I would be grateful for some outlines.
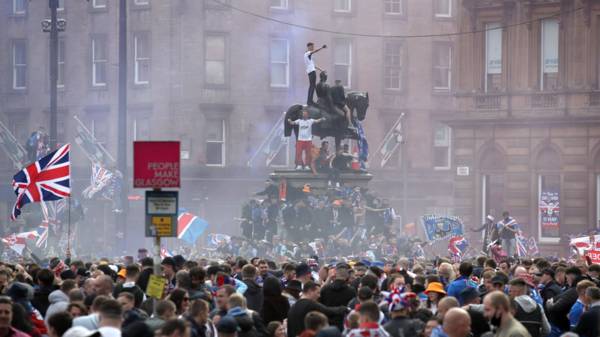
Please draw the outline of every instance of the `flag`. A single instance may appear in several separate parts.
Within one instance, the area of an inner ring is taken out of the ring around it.
[[[527,241],[527,249],[530,256],[533,256],[539,254],[539,251],[536,240],[532,237],[528,237],[530,238]]]
[[[69,158],[70,144],[67,144],[31,164],[13,176],[13,186],[17,199],[13,208],[11,219],[15,220],[20,214],[22,208],[26,203],[57,200],[66,198],[70,196],[70,163]]]
[[[524,257],[528,255],[527,249],[527,245],[526,240],[524,237],[519,235],[516,239],[517,243],[517,253],[519,257]]]
[[[16,234],[12,234],[7,237],[1,239],[4,244],[16,252],[21,256],[23,251],[26,246],[26,240],[33,240],[38,237],[38,233],[35,231],[31,231],[29,232],[25,232]]]
[[[449,240],[448,249],[448,250],[452,256],[460,259],[466,251],[468,247],[468,241],[462,236],[454,236]]]
[[[358,140],[359,158],[361,169],[366,170],[366,162],[368,161],[369,149],[368,143],[365,134],[363,126],[361,121],[355,120],[356,125],[358,133]]]
[[[421,217],[421,221],[424,228],[425,233],[429,241],[434,241],[444,239],[448,237],[457,236],[463,236],[463,225],[461,219],[457,217],[451,216],[446,216],[426,215]]]
[[[105,168],[98,162],[94,162],[92,165],[92,172],[90,180],[90,185],[82,193],[84,197],[88,199],[92,199],[95,194],[105,188],[111,180],[112,176],[113,176],[112,172]]]
[[[188,212],[181,212],[178,217],[178,228],[177,230],[178,238],[187,242],[194,245],[198,237],[201,236],[208,226],[208,224],[205,220],[198,217]]]
[[[161,247],[160,254],[161,259],[164,259],[166,257],[173,257],[173,255],[170,251],[163,247]]]
[[[221,244],[225,243],[229,243],[231,240],[231,236],[225,234],[213,233],[209,233],[207,237],[207,247],[210,248],[216,248],[220,246]]]

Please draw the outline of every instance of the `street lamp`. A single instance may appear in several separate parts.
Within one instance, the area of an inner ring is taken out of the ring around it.
[[[50,32],[50,114],[50,148],[55,150],[57,143],[57,95],[58,73],[58,31],[64,31],[66,26],[66,20],[57,18],[57,11],[59,3],[59,0],[49,0],[49,5],[51,13],[51,18],[43,20],[41,23],[43,32]]]

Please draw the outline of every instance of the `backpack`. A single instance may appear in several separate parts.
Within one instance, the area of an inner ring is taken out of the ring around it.
[[[543,314],[539,304],[536,305],[536,309],[529,313],[525,312],[519,303],[517,301],[516,305],[517,309],[516,312],[515,317],[528,331],[531,337],[541,337],[542,333],[542,324]]]

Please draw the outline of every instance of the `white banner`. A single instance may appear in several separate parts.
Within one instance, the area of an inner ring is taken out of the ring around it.
[[[499,27],[501,27],[500,23],[490,23],[486,25],[486,68],[487,74],[502,74],[502,35],[503,29]]]
[[[558,73],[559,59],[559,24],[557,19],[547,19],[542,21],[542,49],[543,73]]]

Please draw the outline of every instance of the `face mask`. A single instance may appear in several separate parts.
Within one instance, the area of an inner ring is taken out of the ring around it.
[[[496,312],[492,318],[490,320],[490,324],[495,327],[499,327],[501,323],[501,321],[502,315],[497,312]]]

